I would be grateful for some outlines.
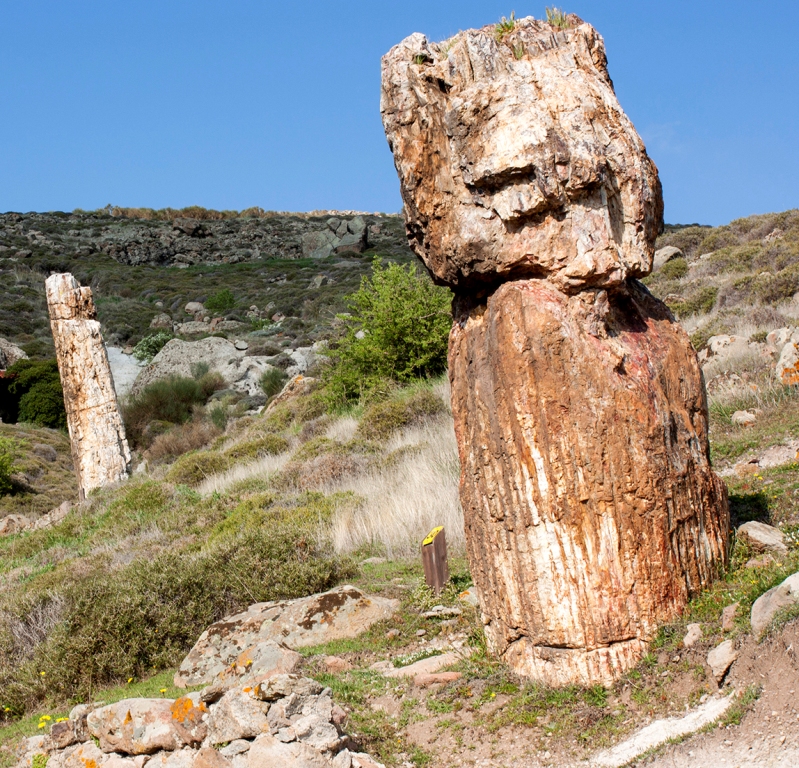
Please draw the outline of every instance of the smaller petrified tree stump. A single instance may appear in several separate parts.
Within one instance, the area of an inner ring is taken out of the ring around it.
[[[63,391],[74,466],[76,471],[81,500],[92,490],[127,478],[131,458],[110,369],[90,288],[82,288],[70,273],[52,275],[45,282],[50,319]]]

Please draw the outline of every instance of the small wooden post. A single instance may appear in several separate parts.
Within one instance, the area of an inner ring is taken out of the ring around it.
[[[423,541],[421,548],[426,584],[431,587],[436,595],[440,594],[449,579],[445,531],[442,525],[433,529]]]

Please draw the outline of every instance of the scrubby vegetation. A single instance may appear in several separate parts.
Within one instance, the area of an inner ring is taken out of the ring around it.
[[[101,697],[109,701],[140,693],[139,681],[155,674],[150,692],[166,688],[169,672],[211,621],[256,601],[312,593],[346,580],[402,601],[398,618],[358,638],[304,650],[304,672],[324,682],[350,710],[350,726],[367,749],[390,765],[471,758],[477,750],[485,761],[501,762],[493,742],[520,742],[570,759],[617,740],[651,717],[678,713],[717,688],[703,664],[709,649],[725,638],[750,648],[748,612],[754,599],[799,567],[799,465],[794,461],[733,472],[734,465],[798,435],[797,392],[774,381],[773,359],[758,352],[722,363],[706,362],[713,460],[726,475],[735,526],[751,518],[780,526],[791,544],[788,556],[761,560],[736,541],[731,562],[713,588],[695,598],[681,619],[662,628],[645,660],[614,687],[549,689],[518,679],[488,654],[479,615],[457,596],[471,582],[464,559],[463,525],[457,490],[459,468],[443,372],[449,319],[448,295],[411,267],[380,263],[339,294],[338,314],[347,307],[351,314],[329,324],[331,367],[295,397],[256,413],[229,391],[218,390],[211,371],[195,369],[193,377],[141,392],[128,407],[130,434],[148,462],[146,473],[120,487],[99,492],[54,528],[0,538],[0,709],[0,723],[23,727],[26,713]],[[788,212],[712,227],[668,228],[657,245],[675,244],[685,252],[645,281],[680,317],[700,350],[714,333],[736,332],[762,345],[773,327],[798,324],[799,308],[787,289],[791,270],[799,261],[799,213]],[[76,496],[64,432],[0,424],[0,436],[21,445],[15,473],[31,485],[0,498],[0,510],[40,514],[62,500],[39,485],[72,483],[64,499]],[[462,643],[461,680],[422,690],[369,669],[375,661],[420,658],[439,637]],[[438,523],[446,526],[454,582],[440,598],[421,587],[418,540]],[[269,326],[248,337],[257,354],[279,354],[287,338]],[[680,647],[688,621],[701,621],[704,637],[692,651]],[[353,665],[350,672],[330,674],[322,659],[333,652]],[[721,609],[733,602],[742,604],[732,630],[721,628]],[[758,412],[756,425],[742,428],[730,418],[741,407]],[[286,380],[282,370],[262,380],[264,395],[272,397]],[[438,603],[462,611],[446,621],[423,613]],[[436,737],[425,742],[413,724],[423,718]],[[290,342],[317,331],[304,324]],[[249,300],[233,286],[236,307]],[[773,633],[796,616],[779,616]],[[740,717],[751,696],[730,717]],[[191,269],[173,270],[179,280]],[[205,291],[220,293],[221,281]]]
[[[12,473],[16,470],[15,463],[19,450],[19,446],[16,441],[11,438],[0,435],[0,496],[6,495],[10,493],[13,487],[11,477]]]
[[[415,379],[439,375],[446,369],[447,342],[451,321],[449,290],[435,286],[426,274],[420,273],[416,265],[403,266],[392,264],[384,266],[376,259],[371,277],[363,277],[359,291],[348,297],[347,304],[351,314],[339,316],[346,329],[332,351],[333,362],[326,374],[326,397],[331,405],[343,405],[354,400],[366,400],[385,393],[392,383],[407,383]]]
[[[5,590],[0,600],[0,685],[2,704],[18,715],[39,701],[64,702],[90,698],[98,686],[146,676],[177,663],[208,624],[255,601],[293,597],[326,589],[350,573],[350,566],[319,538],[319,528],[334,512],[338,500],[317,495],[284,497],[268,493],[231,493],[209,500],[166,483],[148,481],[131,483],[118,493],[97,497],[89,507],[51,530],[0,541],[1,574],[10,566],[28,570],[28,578],[15,590]]]

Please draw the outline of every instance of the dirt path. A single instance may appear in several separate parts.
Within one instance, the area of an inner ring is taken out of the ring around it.
[[[754,684],[762,686],[762,692],[752,709],[743,719],[740,725],[716,729],[709,733],[696,736],[640,764],[649,768],[747,768],[751,767],[792,768],[799,766],[799,637],[799,622],[793,622],[779,635],[760,644],[750,643],[744,649],[730,676],[731,682],[741,689]]]

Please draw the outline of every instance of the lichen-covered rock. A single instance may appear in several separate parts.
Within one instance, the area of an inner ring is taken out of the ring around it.
[[[207,722],[208,732],[208,739],[212,745],[228,743],[238,739],[250,739],[269,731],[267,716],[269,705],[253,698],[248,692],[238,687],[227,692],[212,708]]]
[[[677,617],[691,595],[708,584],[726,557],[728,518],[725,488],[710,469],[705,392],[696,354],[668,309],[634,279],[649,274],[664,205],[656,169],[617,100],[607,70],[603,40],[591,26],[569,14],[564,30],[531,18],[518,20],[500,36],[494,26],[460,33],[445,44],[432,44],[423,35],[413,34],[383,57],[381,111],[400,180],[409,243],[435,278],[455,291],[449,362],[468,554],[490,645],[515,671],[553,685],[610,683],[639,661],[659,624]]]
[[[617,284],[649,273],[663,210],[660,181],[637,133],[618,103],[607,69],[604,41],[591,26],[571,15],[569,29],[556,30],[543,20],[517,19],[514,30],[498,41],[493,26],[461,32],[445,44],[432,44],[420,33],[408,37],[383,57],[381,113],[399,175],[410,244],[437,280],[463,292],[513,277],[549,277],[565,289]]]
[[[352,586],[340,586],[328,592],[294,600],[259,603],[249,607],[246,611],[226,618],[214,624],[205,631],[181,664],[175,678],[176,684],[181,686],[207,684],[212,682],[246,652],[253,653],[253,667],[258,657],[261,673],[266,677],[272,669],[276,673],[292,671],[287,668],[291,658],[280,654],[268,654],[269,646],[261,646],[260,652],[248,651],[262,643],[275,642],[294,648],[325,643],[333,640],[357,636],[376,622],[391,617],[398,607],[399,601],[367,595]],[[275,665],[270,667],[267,661],[274,658]]]
[[[75,469],[82,498],[91,491],[126,478],[131,459],[109,365],[90,289],[81,287],[70,273],[51,275],[45,282],[49,313],[62,387]]]
[[[207,728],[205,722],[208,711],[205,704],[187,696],[176,700],[164,699],[127,699],[95,710],[88,715],[87,721],[91,735],[98,739],[100,748],[105,752],[118,752],[130,755],[150,754],[163,750],[173,751],[188,745],[200,744],[206,736]]]

